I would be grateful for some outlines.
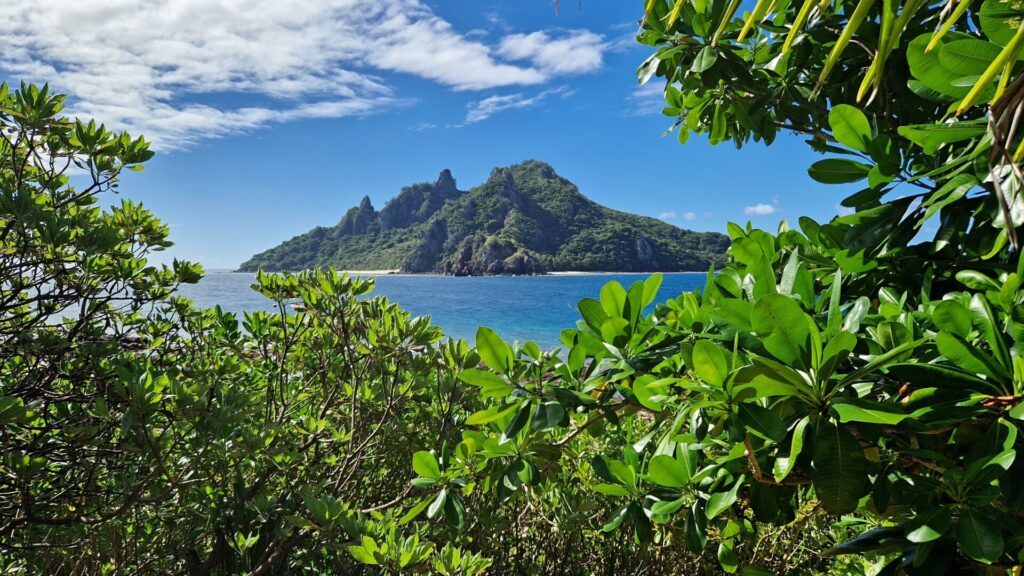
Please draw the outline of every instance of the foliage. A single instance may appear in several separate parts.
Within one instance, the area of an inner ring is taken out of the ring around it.
[[[531,504],[544,518],[525,518],[516,509],[446,475],[451,457],[446,448],[462,441],[458,426],[480,406],[458,375],[481,364],[479,354],[464,342],[447,340],[426,318],[415,318],[387,299],[371,297],[372,282],[321,270],[294,275],[258,274],[253,288],[275,303],[276,311],[233,316],[218,309],[200,310],[173,292],[179,282],[196,282],[202,270],[190,263],[153,267],[146,259],[168,245],[167,228],[134,202],[101,209],[101,193],[114,191],[123,167],[135,169],[151,156],[144,141],[60,117],[62,97],[31,85],[11,94],[2,87],[2,269],[0,323],[0,436],[4,441],[0,472],[0,565],[5,573],[336,574],[369,572],[462,574],[563,571],[579,565],[602,571],[651,561],[590,529],[590,515],[605,512],[581,486],[553,491]],[[452,518],[444,524],[413,522],[410,503],[418,503],[424,479],[452,487],[425,516]],[[439,441],[437,455],[417,450]],[[564,533],[550,530],[550,521],[565,527]]]
[[[626,287],[613,282],[579,304],[580,322],[561,334],[561,352],[513,343],[482,327],[472,349],[382,299],[367,297],[371,284],[323,270],[295,275],[259,275],[256,288],[277,303],[279,312],[247,315],[242,323],[218,310],[199,311],[169,294],[174,282],[193,279],[197,270],[183,263],[165,271],[144,265],[146,249],[166,244],[163,229],[147,218],[141,245],[89,239],[109,217],[115,238],[126,235],[116,211],[69,209],[55,197],[79,195],[44,173],[29,151],[42,135],[56,139],[44,147],[107,169],[142,162],[144,144],[117,136],[120,157],[92,147],[98,128],[58,120],[43,91],[28,87],[4,100],[4,121],[39,135],[4,148],[4,228],[27,222],[23,205],[48,215],[5,245],[8,266],[40,266],[53,279],[19,288],[43,272],[4,274],[5,309],[0,422],[6,445],[0,505],[19,524],[0,529],[0,546],[25,568],[214,573],[354,572],[527,573],[731,573],[949,574],[1018,571],[1024,562],[1024,438],[1024,270],[1018,236],[1024,217],[1016,129],[1022,98],[1019,7],[999,1],[936,3],[758,1],[745,18],[735,18],[739,0],[647,0],[640,40],[656,52],[640,70],[641,79],[664,78],[668,114],[683,140],[696,131],[713,142],[773,141],[780,129],[801,132],[826,157],[809,168],[810,177],[825,184],[866,183],[842,203],[853,211],[823,224],[805,218],[772,232],[730,224],[729,262],[709,273],[703,289],[658,302],[659,275]],[[474,252],[524,247],[538,217],[520,206],[578,199],[544,164],[528,163],[496,172],[488,183],[451,201],[419,191],[405,220],[382,219],[367,203],[346,215],[342,228],[354,231],[401,221],[443,247],[452,229],[470,257],[445,263],[436,248],[417,255],[431,266],[473,261]],[[66,303],[103,299],[126,269],[149,279],[128,282],[128,316],[104,306],[91,331],[45,320],[71,308],[50,311],[38,295],[67,278]],[[53,251],[46,222],[82,217],[81,245],[60,258],[80,258],[74,269],[25,255]],[[137,352],[118,343],[129,333],[139,341]],[[29,389],[7,383],[34,373]],[[571,203],[556,213],[592,214]]]
[[[168,229],[140,205],[126,200],[106,211],[97,207],[97,194],[116,190],[123,169],[136,170],[152,155],[145,140],[114,133],[94,124],[58,119],[65,98],[46,89],[27,85],[12,94],[5,83],[0,86],[0,435],[4,439],[0,470],[0,539],[17,546],[69,546],[83,538],[90,528],[129,515],[139,502],[163,500],[162,485],[173,476],[162,466],[178,439],[168,433],[181,415],[159,409],[173,394],[166,359],[180,325],[171,319],[146,320],[148,308],[167,301],[178,282],[194,282],[201,272],[196,265],[180,262],[158,268],[147,263],[145,254],[168,246]],[[43,531],[61,535],[41,543],[34,538]],[[180,426],[188,429],[195,421],[186,417]]]
[[[464,342],[440,342],[441,332],[424,318],[414,318],[384,298],[365,299],[373,283],[323,271],[287,276],[258,275],[254,288],[277,303],[277,311],[248,314],[241,321],[219,310],[199,310],[172,293],[179,282],[195,282],[202,271],[195,265],[176,261],[172,267],[150,266],[146,257],[169,245],[166,227],[135,203],[124,201],[109,211],[98,207],[100,193],[115,190],[122,168],[135,169],[152,156],[145,141],[60,117],[63,97],[32,85],[13,93],[0,86],[0,176],[2,183],[0,266],[0,436],[4,441],[0,472],[0,563],[6,573],[189,573],[198,574],[338,573],[359,565],[348,548],[378,542],[387,562],[464,574],[479,573],[487,559],[451,546],[416,546],[417,533],[395,534],[395,523],[379,514],[409,492],[407,466],[416,446],[447,437],[462,394],[453,374],[478,359]]]
[[[583,197],[573,184],[557,175],[551,166],[534,160],[494,170],[487,182],[464,193],[457,190],[449,172],[445,170],[435,184],[418,184],[404,189],[378,213],[365,197],[359,207],[351,208],[334,228],[317,228],[253,257],[242,265],[241,270],[293,270],[326,265],[350,269],[400,269],[410,272],[435,272],[451,274],[516,274],[563,270],[665,271],[702,270],[722,262],[728,239],[721,234],[691,232],[654,219],[611,210]]]
[[[684,143],[691,132],[707,133],[711,142],[773,141],[780,129],[808,134],[812,148],[831,155],[809,167],[811,178],[830,185],[867,181],[865,188],[842,201],[853,212],[823,225],[802,217],[797,231],[783,223],[776,234],[730,224],[730,263],[708,277],[704,289],[674,298],[645,316],[658,284],[657,276],[628,288],[609,283],[598,299],[581,300],[579,327],[562,333],[566,356],[538,356],[530,345],[511,347],[483,328],[476,343],[489,371],[462,374],[484,402],[463,439],[486,447],[487,466],[449,472],[456,477],[494,484],[497,498],[568,481],[557,473],[561,461],[590,462],[587,482],[597,499],[615,504],[602,529],[629,532],[639,545],[712,550],[725,572],[761,573],[791,569],[761,557],[756,541],[773,525],[791,526],[819,510],[858,529],[856,537],[819,551],[826,557],[859,555],[874,574],[998,572],[1024,563],[1024,463],[1017,459],[1024,408],[1024,296],[1018,234],[1024,218],[1016,125],[1024,103],[1018,56],[1023,35],[1019,7],[994,0],[978,3],[805,2],[760,0],[743,19],[734,19],[740,1],[649,0],[639,39],[657,51],[639,70],[641,81],[664,77],[667,108]],[[619,446],[596,446],[580,439],[608,434],[609,424],[628,432]],[[531,482],[511,480],[508,471],[526,468]],[[858,571],[855,561],[842,564],[844,570]],[[924,227],[937,217],[935,233]]]

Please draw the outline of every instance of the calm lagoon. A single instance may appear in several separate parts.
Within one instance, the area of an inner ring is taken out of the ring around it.
[[[495,330],[506,340],[534,341],[546,348],[559,345],[559,334],[562,329],[574,327],[580,317],[576,307],[578,300],[587,297],[598,298],[600,289],[605,283],[615,280],[627,287],[633,282],[646,278],[649,274],[571,274],[573,275],[461,277],[426,275],[376,275],[376,287],[373,294],[386,296],[416,315],[427,315],[450,336],[473,341],[478,326],[487,326]],[[248,311],[273,309],[271,302],[250,288],[255,280],[255,274],[211,271],[198,284],[184,286],[181,292],[202,307],[211,307],[219,304],[224,310],[239,314]],[[664,277],[657,301],[663,301],[703,285],[706,273],[667,273]]]

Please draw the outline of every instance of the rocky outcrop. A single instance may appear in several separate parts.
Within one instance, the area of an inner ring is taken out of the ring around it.
[[[368,233],[372,227],[376,225],[378,220],[378,215],[374,208],[368,196],[364,196],[359,206],[349,209],[338,224],[337,228],[339,233],[345,235],[360,235]]]
[[[479,235],[462,240],[452,259],[446,262],[443,269],[444,273],[460,276],[475,275],[498,275],[507,274],[516,275],[539,274],[545,273],[543,267],[536,255],[510,241],[493,236]]]
[[[439,175],[436,181],[432,184],[418,184],[403,188],[399,194],[387,203],[380,213],[380,223],[382,230],[398,228],[405,228],[427,220],[450,200],[455,198],[460,194],[450,170],[445,169]]]

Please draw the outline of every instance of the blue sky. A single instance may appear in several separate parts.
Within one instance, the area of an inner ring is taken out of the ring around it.
[[[804,214],[824,220],[835,214],[841,191],[812,183],[805,168],[817,158],[798,136],[781,136],[773,146],[712,147],[699,137],[680,147],[674,136],[661,136],[672,120],[662,116],[658,88],[637,86],[634,71],[649,52],[631,41],[642,1],[563,2],[557,15],[550,0],[306,0],[293,2],[225,0],[56,0],[0,6],[0,77],[48,82],[70,94],[70,111],[151,137],[159,152],[142,173],[125,176],[121,193],[142,202],[170,224],[176,246],[160,257],[197,260],[209,269],[232,268],[252,254],[318,225],[332,225],[365,194],[379,208],[404,185],[434,179],[442,168],[451,168],[462,190],[483,182],[492,168],[532,158],[547,161],[591,198],[614,208],[659,217],[687,229],[724,231],[726,222],[748,220],[768,229]]]

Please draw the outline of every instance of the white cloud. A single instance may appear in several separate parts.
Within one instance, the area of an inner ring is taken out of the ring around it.
[[[683,216],[684,220],[689,221],[693,221],[697,219],[697,215],[696,213],[692,211],[687,211]]]
[[[34,2],[0,2],[0,74],[15,80],[49,81],[55,89],[70,92],[70,112],[96,118],[113,127],[147,135],[161,149],[186,147],[200,140],[257,128],[273,122],[366,115],[409,102],[396,95],[382,74],[388,72],[411,74],[460,91],[543,84],[558,76],[598,70],[606,47],[602,36],[583,30],[509,35],[490,44],[473,32],[460,33],[420,0],[76,0],[48,0]]]
[[[778,211],[777,207],[773,205],[761,203],[751,206],[744,207],[744,214],[749,215],[762,216],[774,214]]]
[[[846,216],[854,213],[856,209],[843,206],[839,204],[835,205],[836,214],[839,216]]]
[[[588,73],[599,69],[603,63],[603,53],[606,48],[603,36],[584,30],[572,30],[560,38],[554,38],[548,32],[540,31],[527,34],[514,34],[507,36],[502,40],[498,49],[499,54],[511,60],[529,60],[542,72],[550,75]]]
[[[677,213],[674,211],[666,211],[658,214],[658,219],[667,220],[675,219],[677,217]]]
[[[564,87],[543,91],[533,96],[526,96],[520,93],[515,94],[491,96],[482,100],[473,102],[467,105],[467,114],[465,120],[466,124],[474,123],[482,121],[501,111],[513,109],[521,109],[536,106],[551,96],[558,95],[564,98],[570,96],[573,92]]]

